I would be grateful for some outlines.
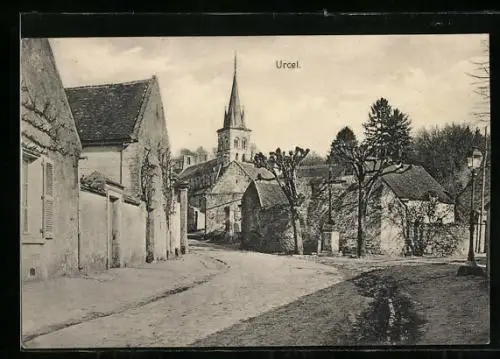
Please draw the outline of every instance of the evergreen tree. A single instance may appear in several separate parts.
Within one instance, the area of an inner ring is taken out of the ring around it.
[[[366,143],[374,148],[375,152],[380,156],[389,156],[395,159],[403,159],[409,149],[411,142],[411,138],[410,134],[411,128],[411,122],[408,115],[396,108],[392,108],[387,99],[380,97],[371,107],[368,121],[363,126],[365,130]]]

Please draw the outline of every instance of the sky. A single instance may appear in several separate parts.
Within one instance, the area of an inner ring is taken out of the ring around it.
[[[338,131],[346,125],[350,126],[360,139],[363,134],[362,123],[367,120],[370,107],[380,96],[388,99],[391,105],[408,114],[414,131],[420,128],[451,123],[471,123],[479,98],[474,94],[473,79],[466,74],[476,72],[474,63],[484,59],[484,42],[489,35],[457,35],[272,36],[250,37],[73,38],[50,40],[58,69],[65,87],[125,82],[149,78],[153,75],[158,76],[171,146],[174,152],[184,148],[195,149],[200,146],[210,149],[217,146],[217,129],[222,127],[225,107],[228,103],[232,83],[234,54],[237,53],[239,94],[241,103],[245,109],[246,125],[252,130],[252,142],[264,153],[277,148],[290,149],[296,146],[305,147],[324,155]],[[300,69],[278,69],[275,63],[280,60],[299,63]]]

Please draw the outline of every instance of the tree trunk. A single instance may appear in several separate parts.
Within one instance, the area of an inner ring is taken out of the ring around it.
[[[300,255],[304,254],[303,253],[303,244],[301,228],[299,215],[297,209],[294,208],[292,212],[293,224],[294,236],[295,250],[295,254]]]
[[[167,219],[166,230],[166,257],[167,261],[171,256],[170,252],[171,244],[171,235],[170,226]]]
[[[154,222],[153,215],[152,211],[147,213],[146,224],[146,263],[150,263],[154,261]]]
[[[365,205],[364,192],[361,186],[358,189],[358,212],[357,217],[358,215],[357,232],[357,257],[361,257],[365,255],[364,231],[365,219]]]

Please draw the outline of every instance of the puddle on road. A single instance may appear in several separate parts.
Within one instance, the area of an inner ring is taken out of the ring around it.
[[[355,327],[352,334],[356,338],[358,343],[364,345],[411,345],[416,343],[421,334],[421,326],[426,322],[416,311],[411,299],[401,291],[390,277],[384,277],[382,282],[381,278],[371,273],[367,273],[353,280],[363,296],[374,298],[368,309],[359,316]]]

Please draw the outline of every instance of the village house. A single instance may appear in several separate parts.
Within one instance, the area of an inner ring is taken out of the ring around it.
[[[251,182],[244,194],[242,200],[242,225],[241,248],[267,252],[290,252],[294,250],[294,234],[290,214],[288,201],[281,187],[274,181],[269,182],[258,180]]]
[[[217,234],[227,234],[231,237],[241,231],[241,212],[240,207],[243,194],[251,182],[261,176],[265,178],[272,178],[271,174],[265,169],[255,167],[252,163],[251,131],[246,125],[244,111],[240,103],[237,81],[237,70],[235,57],[233,80],[228,108],[225,109],[223,127],[217,131],[218,135],[217,155],[215,159],[189,166],[178,175],[180,179],[189,183],[189,217],[188,221],[190,230],[194,231],[204,229],[206,235]]]
[[[405,253],[409,241],[416,243],[422,240],[421,224],[431,224],[450,225],[454,223],[454,203],[441,185],[420,166],[411,166],[394,173],[388,173],[381,177],[374,189],[369,202],[365,224],[366,234],[366,249],[368,253],[379,254],[401,255]],[[354,251],[356,246],[357,214],[357,191],[353,179],[343,173],[342,169],[335,167],[330,171],[322,165],[298,169],[298,190],[307,197],[301,209],[301,227],[305,247],[320,239],[331,214],[333,222],[333,230],[340,235],[339,251],[349,253]],[[243,215],[243,242],[246,247],[267,251],[283,252],[289,250],[290,241],[282,238],[290,238],[290,223],[286,226],[281,222],[289,220],[283,196],[275,195],[280,188],[276,182],[260,183],[256,181],[248,188],[243,197],[242,211]],[[459,233],[455,250],[464,251],[462,228],[450,227],[450,233]],[[433,251],[432,245],[428,245],[428,251]]]
[[[145,261],[163,260],[187,250],[187,237],[181,235],[182,227],[186,227],[187,203],[182,203],[181,199],[187,188],[183,185],[177,192],[173,187],[169,157],[169,143],[163,107],[157,77],[124,83],[97,85],[67,88],[66,91],[83,148],[79,165],[79,173],[82,178],[85,205],[82,209],[82,236],[88,245],[88,264],[93,261],[107,268]],[[99,237],[95,233],[98,227],[103,229]]]
[[[79,204],[78,162],[81,146],[73,118],[48,39],[21,39],[21,152],[22,157],[21,172],[21,280],[43,279],[76,271],[79,266],[78,208]]]

